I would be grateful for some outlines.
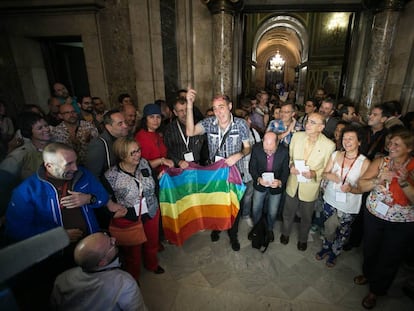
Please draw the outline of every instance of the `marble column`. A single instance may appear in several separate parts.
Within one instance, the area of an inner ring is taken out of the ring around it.
[[[401,11],[404,5],[404,1],[392,0],[382,0],[374,16],[372,27],[371,43],[365,75],[363,82],[360,103],[360,111],[362,116],[367,116],[373,105],[381,102],[388,73],[390,59],[395,37],[395,31]]]
[[[213,35],[213,87],[213,94],[225,94],[232,97],[233,83],[233,43],[234,21],[234,15],[242,5],[243,0],[207,0],[206,3],[212,15]]]

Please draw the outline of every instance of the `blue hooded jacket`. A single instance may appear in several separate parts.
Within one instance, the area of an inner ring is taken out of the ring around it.
[[[45,179],[45,169],[43,166],[39,168],[37,173],[24,180],[14,191],[6,212],[5,236],[13,242],[19,241],[63,225],[62,216],[59,201],[58,194],[55,188],[50,182]],[[96,197],[96,202],[80,207],[90,234],[99,230],[99,226],[94,214],[93,208],[97,208],[106,204],[108,200],[108,195],[106,191],[99,181],[88,171],[82,167],[78,167],[78,171],[75,173],[72,184],[73,191],[91,194]]]

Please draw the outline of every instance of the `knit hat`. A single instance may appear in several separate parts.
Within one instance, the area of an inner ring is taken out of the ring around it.
[[[161,115],[161,110],[160,106],[156,104],[150,103],[145,106],[143,112],[143,116],[144,118],[150,115],[152,115],[156,114]]]

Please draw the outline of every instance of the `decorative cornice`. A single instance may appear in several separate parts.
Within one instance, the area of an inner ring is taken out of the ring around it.
[[[234,14],[242,9],[243,5],[243,0],[202,0],[207,6],[211,13],[212,14],[217,14],[223,12],[234,15]]]
[[[399,11],[403,10],[404,6],[408,2],[412,0],[383,0],[379,1],[377,0],[366,0],[364,1],[366,6],[374,11],[380,12],[381,11],[390,10],[395,11]]]

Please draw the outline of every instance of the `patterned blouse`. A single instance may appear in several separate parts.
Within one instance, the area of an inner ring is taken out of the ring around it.
[[[115,165],[105,172],[105,177],[111,186],[118,203],[128,208],[134,208],[134,205],[139,204],[140,191],[139,187],[143,186],[143,197],[145,198],[148,209],[148,214],[151,218],[154,217],[159,207],[158,201],[155,192],[155,182],[151,174],[151,168],[147,160],[141,158],[134,176],[122,170],[119,165]]]
[[[397,178],[395,176],[387,188],[382,185],[376,186],[370,193],[367,199],[366,205],[369,212],[375,216],[384,220],[392,222],[414,222],[414,205],[408,199],[404,193],[403,189],[399,186]],[[384,160],[381,166],[380,172],[389,168],[390,161],[389,157],[384,157]],[[414,170],[414,158],[412,158],[406,166],[406,168],[409,172]],[[384,205],[380,203],[384,203],[389,207],[385,215],[379,212],[379,208]],[[407,179],[413,186],[414,181]]]

